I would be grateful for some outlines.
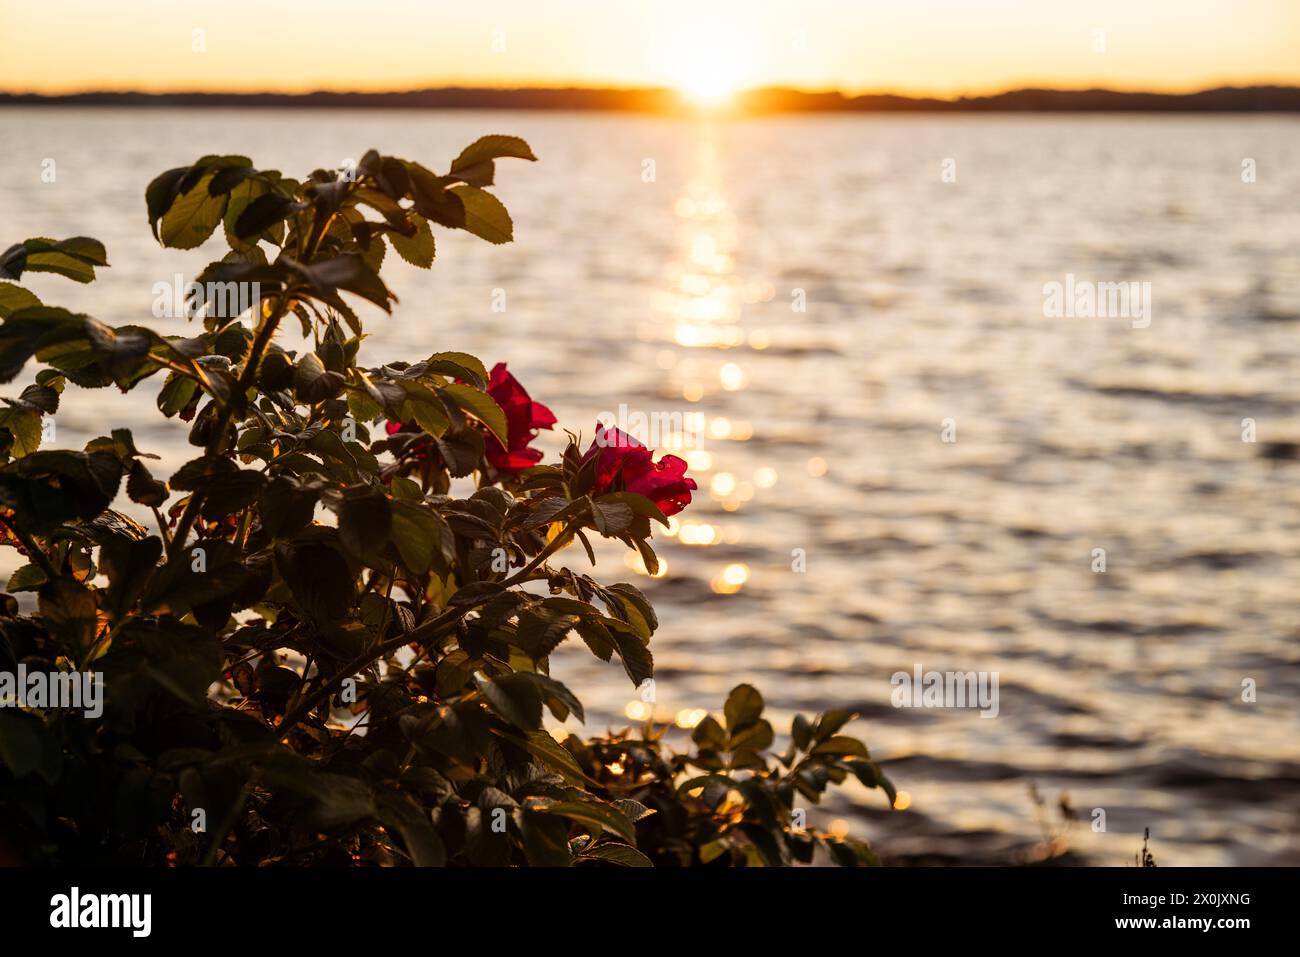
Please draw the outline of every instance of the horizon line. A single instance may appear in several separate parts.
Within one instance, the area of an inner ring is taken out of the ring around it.
[[[303,92],[275,92],[88,90],[72,93],[0,92],[0,105],[32,106],[211,107],[393,108],[398,109],[497,109],[626,112],[678,115],[685,113],[742,114],[915,111],[1102,112],[1300,112],[1300,85],[1257,84],[1246,86],[1226,85],[1179,93],[1088,87],[1019,87],[991,93],[951,96],[921,96],[892,92],[846,93],[838,89],[813,90],[776,86],[754,87],[736,91],[725,101],[702,105],[674,87],[513,86],[509,87],[449,86],[382,91],[315,90]]]
[[[326,95],[345,96],[390,96],[449,91],[508,93],[548,92],[653,93],[686,96],[684,92],[672,85],[644,85],[569,83],[523,84],[479,84],[464,82],[450,82],[441,84],[375,89],[353,88],[270,89],[132,88],[89,87],[54,92],[31,89],[0,89],[0,96],[57,99],[91,95],[140,96],[267,96],[302,97]],[[865,88],[850,90],[840,87],[812,87],[774,83],[738,87],[729,94],[738,97],[760,93],[777,92],[817,97],[836,96],[846,99],[881,97],[948,102],[990,98],[1021,92],[1091,93],[1158,96],[1179,98],[1226,90],[1300,90],[1300,83],[1262,80],[1249,82],[1226,81],[1183,89],[1125,88],[1093,84],[1073,85],[1039,85],[1027,81],[1020,85],[968,90],[958,93],[906,91],[901,88]]]

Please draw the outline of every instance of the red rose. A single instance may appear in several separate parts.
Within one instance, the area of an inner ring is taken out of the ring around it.
[[[536,438],[538,429],[552,429],[558,420],[548,407],[531,400],[527,392],[513,375],[508,372],[505,363],[498,363],[491,370],[486,391],[504,411],[507,424],[507,446],[503,447],[495,437],[489,434],[486,440],[485,451],[487,459],[496,470],[503,473],[516,473],[536,465],[544,455],[540,450],[529,448],[529,443]]]
[[[513,375],[508,372],[505,363],[498,363],[491,371],[486,391],[502,409],[506,418],[508,447],[504,447],[490,432],[485,438],[485,453],[489,463],[500,473],[513,474],[534,466],[541,460],[543,453],[528,446],[536,437],[538,429],[551,429],[558,420],[546,406],[531,400],[527,392]],[[412,423],[389,422],[385,426],[387,434],[392,435],[402,432],[420,432],[419,426]],[[428,456],[426,451],[417,451],[416,457],[422,459]]]
[[[666,517],[683,510],[691,501],[691,492],[699,487],[694,479],[684,476],[688,463],[676,456],[666,453],[657,463],[652,460],[652,451],[616,427],[604,428],[598,424],[595,439],[584,457],[584,462],[596,457],[596,475],[593,491],[599,494],[618,490],[614,486],[621,475],[622,489],[642,495],[655,503]]]

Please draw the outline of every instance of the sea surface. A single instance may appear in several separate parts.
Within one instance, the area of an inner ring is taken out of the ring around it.
[[[0,111],[0,247],[33,236],[93,235],[107,243],[111,266],[93,286],[34,276],[40,296],[114,324],[143,323],[179,335],[184,320],[152,318],[155,283],[191,278],[224,248],[216,241],[190,253],[161,249],[150,236],[142,194],[153,174],[210,153],[241,153],[293,175],[359,158],[370,146],[441,169],[478,134],[522,134],[541,162],[500,161],[497,191],[514,215],[516,243],[498,248],[461,234],[438,234],[438,260],[427,274],[393,259],[388,272],[401,301],[392,318],[375,316],[365,348],[372,364],[454,348],[504,362],[568,429],[590,437],[599,413],[702,414],[704,431],[684,454],[702,489],[660,548],[667,572],[651,580],[613,548],[600,549],[598,574],[643,585],[660,612],[654,704],[576,641],[556,654],[552,672],[583,697],[593,733],[651,715],[688,725],[742,680],[761,687],[779,732],[794,714],[839,706],[863,715],[853,726],[904,794],[893,812],[881,793],[852,785],[809,819],[871,840],[887,861],[1034,861],[1069,847],[1067,860],[1130,865],[1147,827],[1158,864],[1300,864],[1300,416],[1300,121],[1283,116],[838,116],[727,120],[532,113],[8,108]],[[182,425],[160,419],[149,383],[132,394],[70,391],[57,417],[58,445],[73,446],[124,424],[167,473],[193,455]],[[998,711],[892,707],[892,674],[922,670],[998,673]],[[1046,316],[1044,286],[1077,282],[1149,282],[1150,319]],[[1077,820],[1066,825],[1056,808],[1064,794]]]

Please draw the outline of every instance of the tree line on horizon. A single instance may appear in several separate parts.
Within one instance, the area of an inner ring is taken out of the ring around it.
[[[427,109],[498,109],[565,110],[673,113],[690,107],[676,90],[660,88],[484,88],[448,87],[399,92],[242,93],[94,91],[60,95],[0,92],[0,105],[370,108]],[[762,88],[738,93],[731,108],[744,113],[834,112],[1112,112],[1300,112],[1300,86],[1219,87],[1187,94],[1090,90],[1018,89],[991,95],[946,99],[888,94],[846,95],[838,91],[813,92],[776,88]]]

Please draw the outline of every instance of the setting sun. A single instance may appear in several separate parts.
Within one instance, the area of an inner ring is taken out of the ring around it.
[[[743,52],[749,46],[736,30],[720,22],[695,21],[678,35],[672,47],[667,71],[673,86],[688,99],[700,106],[719,106],[727,104],[736,92],[742,78]]]
[[[717,62],[706,62],[694,65],[677,80],[676,86],[686,97],[700,105],[722,105],[730,101],[736,91],[735,73],[724,64]]]

